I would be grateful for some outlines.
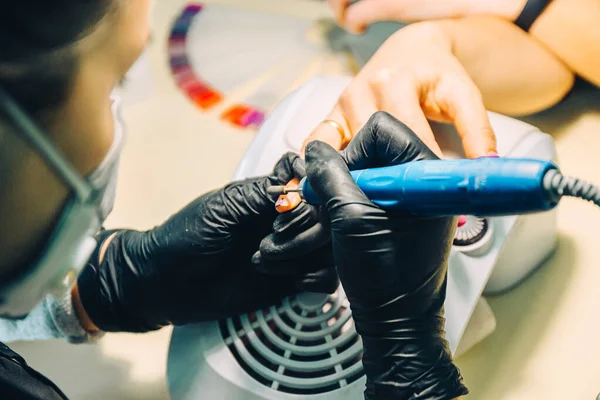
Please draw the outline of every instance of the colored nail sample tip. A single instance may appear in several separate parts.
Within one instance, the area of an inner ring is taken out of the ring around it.
[[[234,105],[224,112],[221,116],[222,119],[233,124],[234,125],[240,127],[257,127],[261,125],[265,118],[265,114],[262,112],[253,108],[253,107],[245,105]]]

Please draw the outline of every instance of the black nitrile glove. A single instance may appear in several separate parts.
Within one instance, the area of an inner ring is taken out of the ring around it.
[[[274,222],[272,232],[261,241],[260,248],[253,257],[253,263],[263,272],[273,274],[295,274],[301,272],[311,273],[322,270],[328,271],[333,265],[333,254],[331,250],[331,236],[327,220],[327,213],[320,208],[301,202],[296,208],[284,213],[279,214]],[[295,176],[299,181],[306,176],[304,161],[299,158],[294,165]]]
[[[261,241],[259,250],[253,257],[253,262],[260,271],[275,275],[304,273],[309,276],[319,277],[324,273],[328,274],[335,271],[331,246],[331,235],[327,220],[327,212],[321,208],[312,206],[302,201],[295,209],[278,215],[274,222],[272,232]],[[306,176],[304,161],[299,158],[294,165],[295,176],[299,181]]]
[[[253,256],[253,261],[261,271],[273,274],[279,274],[318,271],[329,265],[333,265],[333,255],[331,247],[331,237],[328,221],[327,211],[321,207],[312,206],[306,203],[300,203],[295,209],[278,215],[273,226],[273,232],[262,240],[259,251]],[[387,114],[382,113],[369,120],[362,131],[368,133],[359,134],[354,140],[354,144],[348,147],[345,152],[356,166],[349,169],[360,169],[379,161],[371,159],[365,153],[366,149],[376,146],[377,131],[393,132],[404,125]],[[417,153],[397,153],[400,149],[392,147],[386,150],[397,162],[392,162],[388,165],[414,160],[423,159],[424,155]],[[303,160],[298,160],[295,169],[298,180],[305,177],[306,173]]]
[[[453,363],[450,350],[445,339],[443,309],[447,278],[447,263],[457,219],[450,217],[421,217],[383,210],[369,201],[350,176],[349,170],[387,166],[411,161],[437,158],[416,135],[403,124],[387,114],[376,113],[343,152],[339,153],[325,143],[315,141],[308,145],[306,151],[306,167],[308,180],[328,212],[332,235],[332,247],[339,277],[349,300],[357,331],[361,335],[364,347],[363,364],[367,376],[366,399],[390,399],[431,400],[454,399],[468,392],[458,369]]]
[[[295,169],[303,164],[297,155],[290,153],[281,158],[272,175],[233,183],[198,198],[172,217],[162,225],[147,232],[120,229],[108,245],[102,262],[98,264],[98,256],[93,257],[78,278],[78,288],[83,306],[93,322],[104,331],[146,332],[170,324],[181,324],[218,319],[263,308],[278,302],[282,297],[306,290],[332,293],[337,287],[337,277],[334,269],[307,274],[269,275],[259,272],[250,261],[262,238],[270,233],[277,214],[273,200],[266,192],[268,186],[284,184],[298,174]],[[101,239],[109,237],[112,232],[102,232]]]
[[[273,232],[262,240],[259,251],[253,256],[253,261],[262,272],[273,274],[284,274],[317,271],[333,266],[333,254],[331,248],[331,237],[326,214],[321,208],[302,202],[294,209],[278,215],[273,225]]]

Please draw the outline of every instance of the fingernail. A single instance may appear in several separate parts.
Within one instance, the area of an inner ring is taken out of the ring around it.
[[[499,158],[499,155],[494,151],[492,151],[488,153],[487,157],[495,158]]]
[[[287,197],[283,196],[280,196],[277,201],[275,205],[277,207],[285,207],[289,206],[289,203]]]
[[[287,194],[286,196],[289,203],[289,208],[290,210],[294,209],[300,204],[302,200],[299,194],[295,192]]]

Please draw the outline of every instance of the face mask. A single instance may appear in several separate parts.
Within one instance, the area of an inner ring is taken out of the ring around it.
[[[108,217],[114,205],[119,161],[124,139],[124,125],[122,121],[121,110],[121,100],[117,95],[111,96],[112,106],[112,112],[114,124],[114,138],[112,146],[104,159],[96,169],[88,175],[86,179],[98,194],[100,201],[100,212],[102,223]]]
[[[107,155],[96,170],[83,178],[57,148],[14,101],[0,87],[0,107],[16,128],[72,191],[72,197],[65,206],[51,236],[43,248],[41,254],[28,269],[9,281],[0,283],[0,316],[6,318],[23,318],[49,293],[54,292],[61,295],[70,287],[96,247],[94,236],[101,228],[102,224],[112,209],[115,195],[117,170],[124,134],[120,116],[120,102],[117,97],[113,97],[112,111],[115,122],[115,139]]]

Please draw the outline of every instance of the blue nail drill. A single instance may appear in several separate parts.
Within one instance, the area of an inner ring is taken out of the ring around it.
[[[360,188],[373,203],[383,208],[405,211],[418,215],[453,215],[496,216],[524,214],[549,210],[557,205],[562,196],[577,197],[594,203],[600,206],[600,193],[597,187],[577,179],[563,176],[556,165],[547,161],[533,159],[511,158],[481,158],[473,159],[416,161],[394,166],[362,170],[352,171],[352,176]],[[282,186],[273,186],[268,189],[269,194],[284,194],[290,192],[298,192],[304,201],[313,205],[319,204],[319,199],[305,177],[296,189],[289,189]]]

